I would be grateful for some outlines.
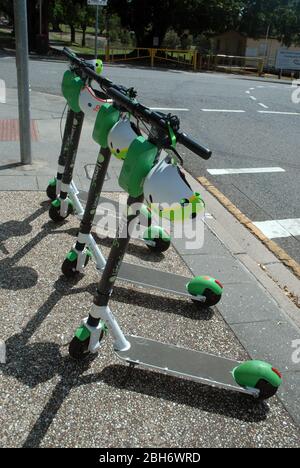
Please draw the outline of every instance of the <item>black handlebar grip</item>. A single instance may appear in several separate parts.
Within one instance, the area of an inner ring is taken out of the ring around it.
[[[183,145],[194,153],[198,155],[202,158],[206,160],[207,160],[211,157],[212,153],[212,151],[202,146],[187,135],[184,133],[178,132],[177,135],[177,141]]]

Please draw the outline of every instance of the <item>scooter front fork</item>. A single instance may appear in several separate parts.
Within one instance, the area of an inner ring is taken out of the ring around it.
[[[115,340],[114,346],[115,350],[127,350],[130,346],[116,320],[109,308],[109,300],[112,293],[114,285],[119,273],[126,250],[130,241],[130,228],[135,221],[136,223],[139,212],[136,208],[141,206],[143,200],[143,196],[135,198],[129,196],[127,202],[127,212],[124,214],[119,227],[117,235],[114,241],[103,273],[97,289],[97,293],[94,299],[94,304],[90,313],[85,323],[90,333],[90,340],[89,351],[94,354],[99,346],[99,339],[97,340],[99,333],[99,325],[101,329],[102,320],[107,323]],[[135,209],[131,209],[134,204]]]

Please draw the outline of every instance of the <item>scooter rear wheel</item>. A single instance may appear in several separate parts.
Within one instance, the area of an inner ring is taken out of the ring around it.
[[[258,398],[259,401],[267,400],[275,395],[278,389],[278,387],[275,387],[264,379],[262,379],[257,383],[258,384],[254,387],[260,391]]]
[[[208,289],[206,289],[203,294],[204,297],[206,298],[204,302],[200,301],[193,300],[193,302],[197,307],[201,309],[214,306],[221,300],[222,295],[218,295],[216,294],[212,291]]]
[[[171,244],[169,240],[165,240],[161,238],[155,238],[157,239],[153,239],[153,241],[151,241],[155,243],[155,245],[152,245],[146,244],[150,251],[157,253],[162,253],[168,250]]]

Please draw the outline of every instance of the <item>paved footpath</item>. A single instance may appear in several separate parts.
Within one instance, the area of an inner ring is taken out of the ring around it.
[[[300,403],[300,364],[295,343],[300,340],[300,309],[289,299],[289,292],[300,296],[299,281],[209,193],[195,181],[191,181],[206,200],[208,214],[205,224],[205,243],[202,249],[186,250],[182,241],[174,241],[174,245],[164,256],[154,257],[136,240],[128,253],[128,261],[182,274],[209,274],[220,279],[225,289],[224,297],[218,307],[201,313],[184,300],[119,283],[112,299],[112,306],[125,331],[237,359],[258,358],[273,362],[284,373],[284,382],[278,396],[265,403],[254,403],[252,399],[228,392],[139,369],[128,375],[126,367],[113,355],[111,337],[105,341],[98,358],[81,366],[76,365],[68,359],[66,346],[81,318],[88,313],[97,280],[96,270],[90,265],[85,276],[71,284],[60,276],[60,266],[73,241],[78,222],[74,217],[57,228],[49,221],[44,191],[49,179],[55,172],[60,145],[59,128],[64,102],[61,97],[32,92],[32,111],[37,139],[33,144],[34,165],[27,167],[18,166],[19,150],[17,141],[0,141],[0,237],[1,339],[7,344],[7,363],[0,365],[0,411],[1,417],[0,446],[132,447],[136,446],[177,447],[299,447]],[[92,122],[86,121],[75,172],[75,181],[81,191],[87,191],[98,148],[91,140]],[[117,174],[119,166],[117,161],[113,161],[105,185],[106,197],[118,198]],[[16,92],[8,89],[8,103],[0,106],[0,120],[17,118]],[[277,273],[276,280],[262,266],[272,264]],[[99,240],[107,253],[110,242]]]

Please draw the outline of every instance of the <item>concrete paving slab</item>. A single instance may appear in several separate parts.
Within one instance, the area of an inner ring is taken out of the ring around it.
[[[280,321],[283,317],[275,301],[267,295],[265,290],[254,280],[248,283],[233,284],[235,285],[228,284],[224,290],[221,303],[219,305],[219,310],[226,321],[230,324],[260,322],[269,320]]]
[[[292,345],[294,341],[300,339],[300,333],[298,328],[291,326],[291,322],[280,320],[282,321],[273,321],[255,322],[231,324],[231,327],[238,336],[241,343],[247,350],[251,350],[251,356],[255,359],[263,359],[274,364],[283,371],[300,371],[300,362],[296,363],[292,361],[293,352],[295,351]]]
[[[244,266],[229,254],[227,256],[205,255],[184,255],[182,256],[184,260],[195,275],[210,275],[220,280],[225,285],[236,283],[236,284],[252,282],[251,281],[249,274]]]
[[[0,177],[0,191],[12,191],[10,190],[19,191],[33,191],[38,190],[38,184],[36,176],[24,175],[20,175],[16,176],[6,176]]]
[[[213,252],[217,256],[226,256],[227,253],[228,255],[228,251],[225,247],[219,240],[212,232],[209,228],[202,223],[198,225],[198,232],[204,232],[199,241],[193,248],[187,248],[187,242],[190,240],[183,238],[175,238],[172,235],[172,242],[176,249],[180,254],[187,255],[193,255],[197,254],[200,255],[204,255]],[[195,232],[195,227],[192,232]]]

